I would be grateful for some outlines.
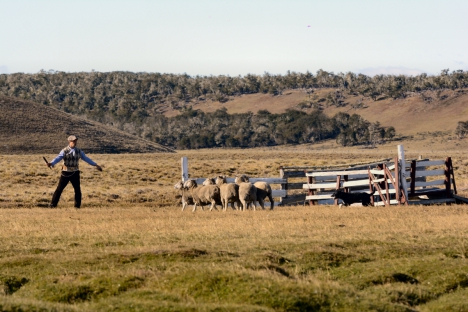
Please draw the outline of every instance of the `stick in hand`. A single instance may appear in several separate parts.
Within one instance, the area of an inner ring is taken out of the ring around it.
[[[50,165],[49,164],[49,163],[44,156],[43,159],[46,163],[50,170],[51,169],[52,169]]]

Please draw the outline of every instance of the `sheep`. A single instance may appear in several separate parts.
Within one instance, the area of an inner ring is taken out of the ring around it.
[[[181,180],[174,185],[174,188],[181,191],[182,193],[182,211],[184,211],[185,207],[188,205],[193,205],[194,203],[193,198],[188,190],[189,189],[185,187],[183,181]]]
[[[253,183],[257,190],[257,200],[262,208],[262,209],[266,209],[264,207],[264,200],[267,196],[268,197],[271,203],[270,210],[273,210],[274,206],[274,202],[272,194],[272,190],[270,184],[266,182],[260,181]],[[249,182],[249,178],[248,176],[243,174],[238,176],[239,180],[240,181],[245,182]]]
[[[260,181],[258,181],[254,183],[254,185],[257,189],[257,198],[263,210],[264,208],[264,200],[267,196],[268,197],[271,204],[270,206],[270,210],[274,210],[274,202],[272,194],[272,190],[270,184],[266,182]]]
[[[239,199],[242,204],[242,207],[244,211],[248,208],[248,204],[252,203],[254,211],[256,210],[255,202],[257,201],[257,190],[255,186],[251,183],[249,182],[244,182],[244,180],[243,176],[236,176],[235,181],[235,183],[239,185]]]
[[[207,178],[202,184],[203,186],[212,185],[217,185],[216,182],[216,178]],[[221,205],[222,207],[222,203],[220,199],[220,198],[216,197],[215,199],[216,201],[216,205]],[[218,186],[219,188],[219,185]]]
[[[207,178],[203,183],[202,185],[204,186],[209,185],[216,185],[215,178]]]
[[[194,207],[192,211],[195,211],[197,204],[203,207],[203,205],[211,203],[210,210],[211,212],[214,208],[219,209],[216,207],[217,203],[220,203],[220,190],[218,186],[214,185],[207,185],[198,187],[196,180],[189,180],[183,185],[190,189],[194,202]]]
[[[216,178],[216,185],[218,185],[220,189],[220,194],[222,206],[224,211],[226,211],[229,203],[231,203],[232,208],[238,210],[241,205],[241,203],[239,199],[239,185],[234,183],[226,183],[226,177],[221,175]],[[234,208],[234,203],[237,203],[237,208]]]
[[[245,182],[249,182],[249,177],[247,175],[243,174],[239,175],[236,175],[235,182],[236,183]]]

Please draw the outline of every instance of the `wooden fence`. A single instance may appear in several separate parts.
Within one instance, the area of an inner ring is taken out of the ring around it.
[[[453,195],[457,193],[456,185],[451,157],[448,157],[444,160],[420,161],[412,161],[405,166],[406,172],[406,176],[409,177],[409,181],[408,194],[410,198],[414,198],[423,199],[416,203],[448,203],[455,202]],[[424,179],[420,180],[422,176]]]
[[[309,183],[306,174],[316,172],[324,172],[345,171],[348,173],[341,176],[344,179],[348,179],[363,178],[367,177],[367,170],[369,166],[374,167],[389,161],[391,159],[385,159],[370,163],[360,163],[348,165],[348,169],[341,166],[315,167],[309,166],[302,166],[280,167],[280,177],[285,180],[285,183],[281,185],[281,189],[286,191],[286,195],[281,198],[280,204],[286,205],[295,204],[304,204],[309,202],[305,197],[309,195],[308,188],[304,189],[304,183]],[[328,192],[320,188],[316,189],[316,195],[330,195],[319,199],[319,204],[333,204],[334,202],[330,196],[336,188],[336,182],[337,176],[330,176],[330,174],[324,174],[320,176],[318,174],[314,181],[321,182],[335,183]],[[365,177],[362,171],[360,176],[349,176],[349,171],[357,171],[365,170]]]
[[[314,171],[306,172],[307,184],[303,184],[303,188],[307,191],[306,199],[310,205],[339,203],[331,197],[332,193],[338,189],[343,189],[348,192],[366,191],[372,195],[371,200],[374,206],[388,206],[394,204],[425,204],[452,203],[456,201],[452,195],[457,193],[452,163],[450,156],[445,160],[413,160],[405,163],[404,170],[399,170],[399,162],[397,158],[392,162],[383,163],[373,168],[369,166],[367,170]],[[407,185],[406,193],[404,185]]]
[[[273,193],[277,205],[304,204],[314,205],[323,204],[339,204],[331,195],[338,189],[342,189],[346,192],[367,192],[372,195],[371,202],[374,206],[387,206],[397,204],[424,204],[453,203],[457,193],[453,168],[451,158],[447,156],[446,160],[405,160],[402,146],[399,146],[398,157],[394,159],[386,159],[371,163],[354,164],[347,168],[331,167],[326,168],[312,167],[280,167],[279,177],[270,177],[250,178],[250,182],[264,181],[272,185]],[[187,157],[182,157],[181,163],[182,167],[182,180],[185,181],[189,178]],[[198,184],[202,184],[206,178],[194,178]],[[227,183],[233,183],[235,178],[227,178]],[[464,199],[456,196],[457,199]]]

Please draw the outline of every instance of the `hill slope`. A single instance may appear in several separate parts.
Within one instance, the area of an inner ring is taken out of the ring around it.
[[[140,153],[163,152],[174,152],[171,149],[99,123],[86,120],[43,105],[8,97],[0,97],[0,154],[45,153],[56,153],[67,144],[67,138],[71,133],[79,137],[79,145],[88,153]]]
[[[286,91],[280,96],[276,96],[260,93],[231,98],[231,100],[225,103],[210,101],[203,102],[193,105],[193,109],[199,109],[206,112],[211,112],[223,107],[227,108],[228,113],[244,113],[250,111],[254,113],[260,110],[267,110],[273,113],[283,113],[289,108],[299,109],[299,103],[310,101],[321,107],[326,115],[332,116],[339,112],[361,115],[365,119],[372,122],[379,121],[382,126],[394,126],[398,135],[413,135],[418,133],[440,131],[455,131],[458,121],[468,121],[468,90],[464,89],[453,91],[443,91],[436,100],[435,94],[427,92],[402,99],[393,100],[388,98],[375,101],[361,96],[346,95],[341,106],[327,105],[326,98],[328,94],[335,92],[335,89],[318,89],[310,96],[301,90],[292,90]],[[176,116],[180,111],[170,109],[165,112],[165,116]],[[362,99],[361,108],[354,108],[358,102]],[[310,111],[314,108],[304,108],[304,111]]]

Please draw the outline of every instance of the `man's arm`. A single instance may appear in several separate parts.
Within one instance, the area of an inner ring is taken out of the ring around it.
[[[58,155],[58,156],[51,161],[48,165],[49,167],[52,166],[52,167],[54,166],[63,159],[64,155],[63,149]]]
[[[85,154],[81,149],[81,159],[91,165],[96,167],[99,171],[102,171],[102,169],[98,164],[93,161],[88,157]]]

